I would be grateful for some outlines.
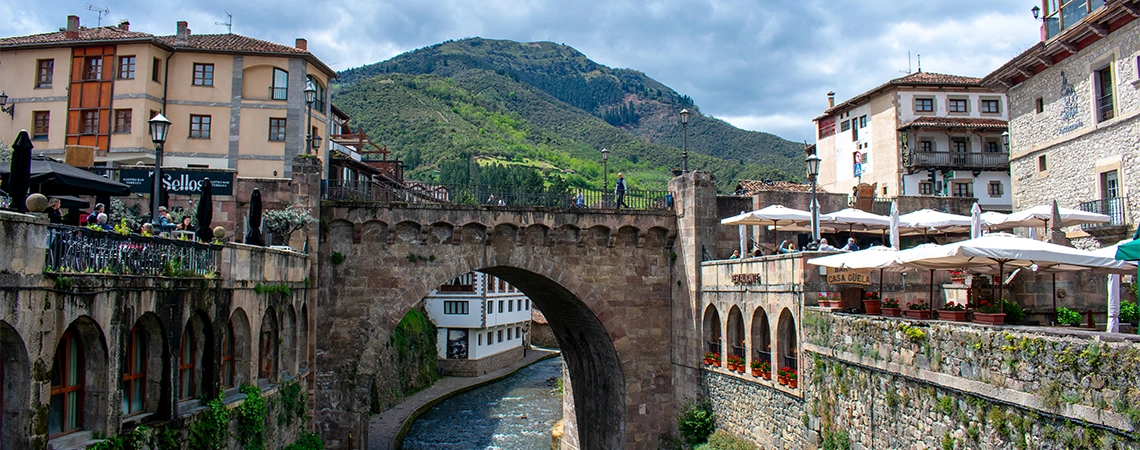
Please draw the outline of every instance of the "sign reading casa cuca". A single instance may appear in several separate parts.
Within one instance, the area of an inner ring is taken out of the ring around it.
[[[831,268],[827,268],[827,279],[829,284],[851,284],[868,286],[872,284],[871,279],[871,269],[861,269]]]
[[[756,284],[761,283],[761,278],[759,273],[743,273],[741,274],[732,274],[731,278],[734,285],[735,284]]]

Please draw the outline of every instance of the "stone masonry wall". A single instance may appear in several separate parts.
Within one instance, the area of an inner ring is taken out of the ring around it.
[[[818,437],[811,433],[803,422],[805,403],[802,399],[757,382],[707,369],[702,374],[703,387],[707,396],[711,399],[718,429],[732,430],[736,434],[766,448],[810,448],[809,441],[818,443]]]

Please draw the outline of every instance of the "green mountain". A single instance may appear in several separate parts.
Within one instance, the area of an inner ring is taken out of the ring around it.
[[[702,116],[693,101],[637,71],[602,67],[571,47],[549,43],[523,43],[474,38],[445,42],[398,56],[388,61],[343,71],[333,87],[334,102],[352,118],[353,127],[363,126],[374,140],[383,143],[407,164],[411,178],[440,182],[445,163],[459,161],[527,166],[537,169],[547,178],[557,175],[573,186],[601,186],[600,148],[610,149],[610,174],[623,170],[634,188],[663,189],[671,175],[668,169],[680,166],[682,132],[676,112],[685,107],[694,111],[689,124],[689,168],[714,171],[724,191],[741,178],[795,179],[802,170],[802,146],[767,133],[740,130],[718,119]]]

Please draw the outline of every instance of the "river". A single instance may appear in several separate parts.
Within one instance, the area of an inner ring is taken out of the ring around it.
[[[433,449],[467,450],[472,449],[509,449],[514,450],[549,449],[551,445],[551,428],[562,416],[561,393],[553,393],[555,386],[552,379],[561,376],[562,357],[557,357],[535,363],[502,380],[455,396],[432,408],[414,421],[403,442],[403,448],[408,450]]]

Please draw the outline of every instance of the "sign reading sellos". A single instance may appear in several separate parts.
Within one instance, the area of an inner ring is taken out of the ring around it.
[[[859,269],[835,268],[827,267],[827,279],[829,284],[851,284],[868,286],[872,284],[871,277],[871,269]]]
[[[233,195],[233,184],[234,176],[233,172],[197,171],[186,171],[163,168],[162,181],[168,193],[173,194],[189,194],[196,195],[201,193],[201,189],[205,179],[210,178],[213,189],[212,194],[222,196]],[[150,169],[121,169],[119,174],[121,182],[128,185],[132,193],[150,193],[152,188],[151,181],[154,171]]]

